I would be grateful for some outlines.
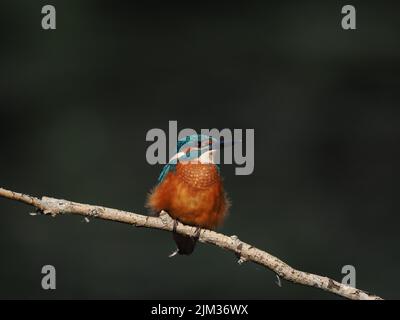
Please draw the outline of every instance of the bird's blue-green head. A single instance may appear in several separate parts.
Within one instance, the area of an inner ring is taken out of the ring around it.
[[[177,141],[177,153],[171,158],[169,162],[196,163],[211,164],[215,164],[215,155],[217,151],[219,146],[219,142],[214,138],[206,135],[197,134],[195,135],[191,135]]]
[[[193,163],[208,164],[215,164],[215,157],[216,153],[219,149],[221,142],[211,136],[199,134],[189,135],[184,138],[177,141],[177,152],[169,161],[164,167],[157,181],[161,183],[170,170],[174,170],[177,163],[179,162],[183,164]]]

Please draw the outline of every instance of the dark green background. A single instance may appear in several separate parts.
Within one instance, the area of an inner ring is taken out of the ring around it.
[[[353,264],[357,271],[357,286],[387,298],[400,298],[398,272],[400,267],[399,234],[399,193],[400,7],[393,1],[351,1],[357,10],[357,31],[343,31],[340,25],[342,1],[309,2],[249,3],[188,4],[173,2],[139,4],[113,1],[39,1],[3,0],[0,4],[0,186],[38,196],[46,195],[144,213],[145,196],[155,183],[162,166],[149,166],[145,160],[146,132],[152,128],[168,129],[168,120],[178,120],[179,128],[255,128],[255,170],[252,176],[235,176],[233,166],[222,166],[225,185],[233,204],[230,216],[221,231],[238,237],[281,258],[296,268],[340,279],[342,265]],[[238,266],[233,254],[211,246],[200,245],[192,256],[167,259],[174,246],[169,233],[96,220],[85,223],[82,218],[69,216],[54,218],[29,216],[30,207],[0,198],[0,298],[169,298],[240,298],[259,299],[282,298],[335,298],[321,291],[284,282],[282,289],[276,285],[273,273],[251,263]],[[41,6],[52,3],[57,8],[57,31],[41,30]],[[57,290],[48,292],[41,289],[41,266],[53,264],[57,271]]]

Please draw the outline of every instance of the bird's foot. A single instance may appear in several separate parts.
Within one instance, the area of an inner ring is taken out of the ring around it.
[[[197,239],[196,240],[200,238],[201,228],[202,227],[196,227],[196,229],[194,233],[193,238]]]
[[[179,254],[179,248],[175,249],[172,253],[167,256],[170,258],[171,258]],[[172,232],[175,233],[176,233],[176,231],[178,223],[177,219],[174,219],[173,224],[173,228]]]
[[[178,223],[177,219],[174,219],[173,224],[173,232],[176,233],[176,231]]]

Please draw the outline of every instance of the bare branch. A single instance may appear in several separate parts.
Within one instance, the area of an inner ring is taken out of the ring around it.
[[[238,262],[242,263],[248,261],[252,261],[269,269],[277,274],[280,278],[294,283],[321,289],[349,299],[360,300],[383,300],[380,297],[335,281],[329,278],[297,270],[291,267],[287,264],[276,257],[249,244],[241,241],[235,236],[230,237],[210,230],[203,229],[200,234],[199,242],[212,244],[235,253],[239,259]],[[67,213],[83,216],[87,218],[97,218],[129,224],[138,227],[142,227],[172,231],[173,229],[173,220],[165,211],[161,212],[159,217],[147,216],[120,210],[93,205],[83,204],[65,200],[46,197],[38,198],[0,188],[0,196],[6,198],[24,203],[36,207],[38,211],[44,214],[54,216]],[[175,231],[185,235],[193,235],[197,232],[195,227],[190,226],[179,223]]]

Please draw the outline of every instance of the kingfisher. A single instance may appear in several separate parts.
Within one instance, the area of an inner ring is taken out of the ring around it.
[[[173,237],[178,249],[172,254],[190,255],[194,249],[202,228],[214,230],[222,224],[230,206],[230,203],[224,190],[219,166],[215,163],[216,153],[223,144],[214,138],[207,135],[195,134],[186,137],[177,141],[177,152],[162,169],[158,179],[158,183],[150,193],[147,200],[147,205],[153,212],[159,213],[164,209],[174,220]],[[175,232],[176,225],[178,221],[184,224],[198,227],[195,236],[182,235]]]

